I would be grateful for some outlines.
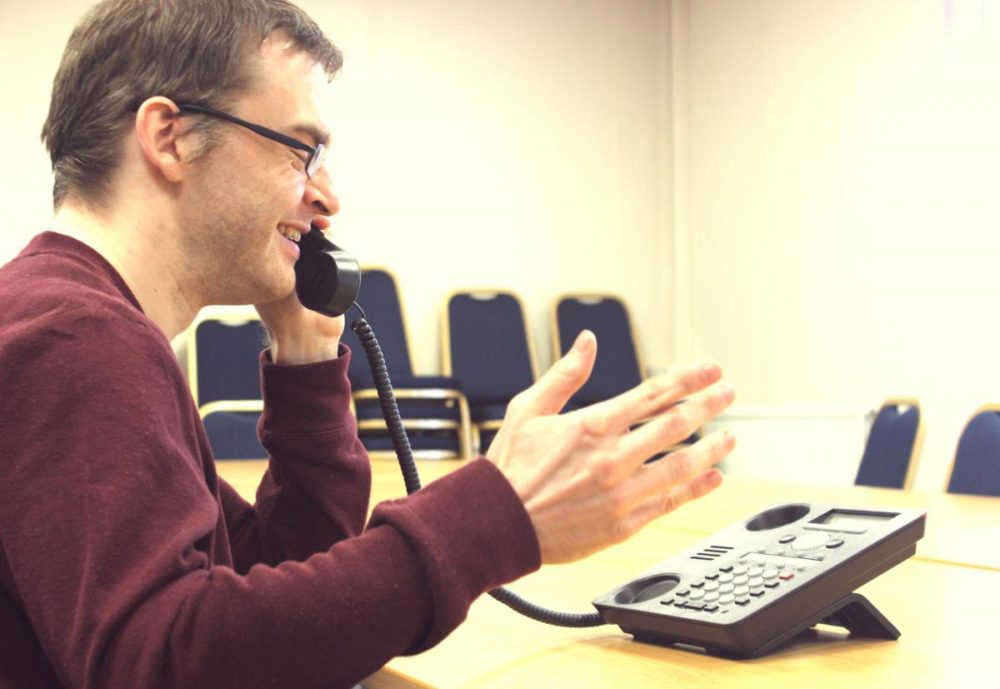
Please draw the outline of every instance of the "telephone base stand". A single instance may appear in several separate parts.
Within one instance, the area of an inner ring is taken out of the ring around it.
[[[797,635],[819,624],[823,624],[845,628],[855,637],[894,640],[899,638],[900,632],[864,595],[851,593],[796,624],[774,634],[765,639],[763,634],[756,639],[746,640],[742,644],[730,645],[706,645],[705,649],[711,654],[743,659],[757,658],[769,654]],[[660,633],[651,633],[638,629],[623,629],[633,634],[636,640],[660,644],[691,644],[698,643]]]

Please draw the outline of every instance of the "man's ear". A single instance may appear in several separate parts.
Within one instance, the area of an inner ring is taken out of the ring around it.
[[[167,181],[175,183],[181,181],[185,175],[186,165],[192,158],[197,144],[188,137],[183,137],[185,130],[177,105],[168,98],[158,96],[147,99],[139,106],[135,121],[135,131],[140,149],[147,163],[159,171]]]

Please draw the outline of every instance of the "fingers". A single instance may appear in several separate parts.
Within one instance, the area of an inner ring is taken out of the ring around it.
[[[617,487],[613,498],[619,514],[631,513],[639,505],[665,501],[664,510],[669,511],[677,498],[675,491],[708,472],[731,452],[735,445],[735,438],[727,430],[720,430],[705,437],[694,444],[673,452],[656,462],[646,465],[641,465]]]
[[[571,350],[558,361],[531,387],[518,395],[512,403],[511,407],[530,416],[557,414],[588,379],[592,371],[596,357],[596,338],[590,330],[584,330],[578,336]]]
[[[271,302],[256,305],[256,309],[267,331],[273,362],[281,364],[301,364],[337,358],[339,343],[345,327],[345,316],[331,318],[306,309],[300,304],[294,292],[287,296]]]
[[[650,496],[662,492],[664,487],[682,484],[718,464],[731,452],[735,445],[735,437],[727,430],[719,430],[705,437],[693,444],[673,452],[658,461],[641,466],[638,479],[647,485],[645,489]]]
[[[626,456],[640,462],[686,439],[697,429],[729,407],[734,398],[734,392],[728,385],[721,383],[688,397],[683,404],[674,405],[632,432],[622,436],[621,446]]]
[[[722,483],[722,473],[714,468],[706,471],[687,482],[674,487],[663,493],[646,501],[632,512],[619,525],[618,539],[624,540],[656,518],[673,511],[687,503],[703,496],[715,489]]]
[[[719,381],[723,374],[717,364],[705,364],[700,366],[693,366],[649,379],[634,388],[614,398],[591,406],[587,415],[587,421],[592,431],[600,435],[606,432],[621,432],[641,421],[658,414],[692,394]]]

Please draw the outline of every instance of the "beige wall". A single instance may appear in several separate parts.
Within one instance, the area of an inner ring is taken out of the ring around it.
[[[824,404],[862,408],[890,395],[915,395],[926,405],[928,430],[919,487],[938,489],[943,483],[963,420],[979,403],[1000,398],[1000,333],[996,305],[1000,241],[1000,195],[996,191],[1000,153],[1000,3],[933,0],[717,0],[690,3],[687,66],[689,135],[679,147],[684,176],[689,180],[688,217],[677,243],[687,245],[691,280],[680,298],[691,301],[690,339],[680,350],[713,354],[729,365],[744,404]],[[824,472],[824,467],[810,467],[822,450],[800,441],[786,463],[793,476]]]

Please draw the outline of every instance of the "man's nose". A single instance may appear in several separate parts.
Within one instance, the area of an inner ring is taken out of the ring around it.
[[[325,166],[321,166],[307,183],[304,195],[304,201],[313,211],[326,216],[334,216],[340,209],[340,201],[333,192],[330,177]]]

